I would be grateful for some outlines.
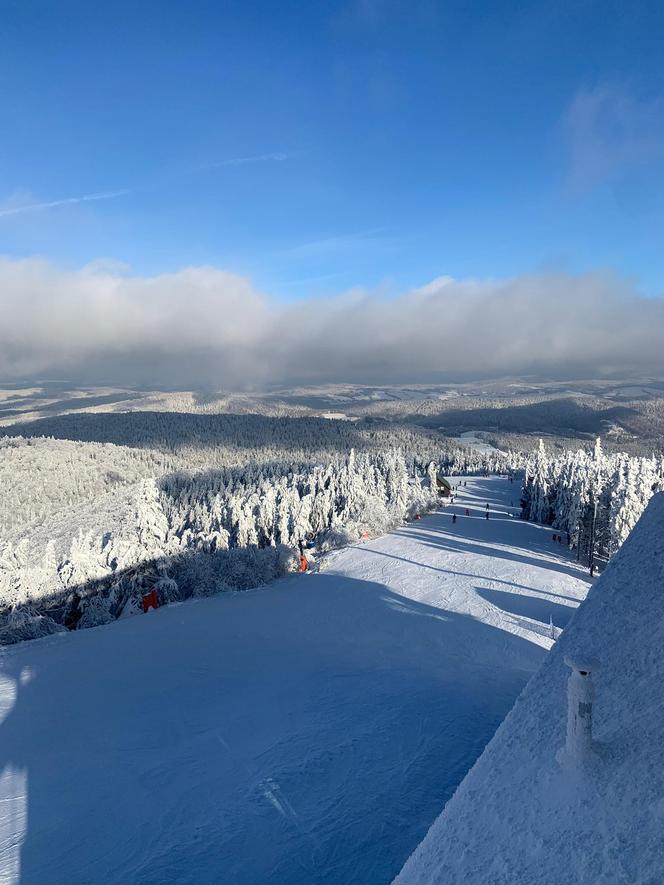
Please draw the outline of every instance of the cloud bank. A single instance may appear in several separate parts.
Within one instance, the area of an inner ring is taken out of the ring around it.
[[[335,297],[284,304],[257,291],[247,279],[208,266],[148,278],[128,275],[100,262],[71,272],[40,260],[0,259],[0,380],[56,377],[78,383],[246,389],[287,382],[356,382],[379,383],[475,378],[527,373],[550,377],[663,374],[664,299],[643,299],[628,282],[608,274],[538,274],[501,281],[457,281],[444,277],[393,298],[366,291],[354,291]]]

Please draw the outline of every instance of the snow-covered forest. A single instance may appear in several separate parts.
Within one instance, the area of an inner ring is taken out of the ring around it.
[[[205,416],[157,412],[147,413],[69,415],[4,428],[0,437],[0,480],[4,492],[0,500],[0,532],[42,520],[64,506],[85,502],[127,485],[180,470],[212,470],[260,464],[326,464],[351,452],[382,452],[398,447],[403,453],[411,472],[415,463],[422,467],[434,460],[449,474],[507,471],[514,464],[514,456],[486,456],[428,429],[372,421],[355,423],[315,418],[273,418],[256,415],[223,415]]]
[[[0,481],[2,485],[0,500],[0,533],[5,534],[8,530],[43,520],[56,510],[93,499],[110,491],[178,469],[182,466],[181,460],[155,450],[132,448],[110,444],[39,438],[14,438],[0,436]]]
[[[437,503],[434,476],[525,471],[522,511],[525,518],[553,526],[582,559],[600,565],[617,550],[664,479],[664,459],[604,453],[598,442],[594,450],[549,454],[542,444],[532,456],[469,449],[428,429],[369,420],[352,422],[307,418],[143,412],[139,413],[65,415],[10,428],[0,440],[0,641],[7,642],[73,626],[91,626],[139,611],[144,593],[155,588],[162,602],[257,586],[296,567],[299,541],[317,552],[357,540],[362,533],[377,535]]]
[[[278,419],[256,416],[143,415],[79,415],[50,420],[51,428],[69,436],[81,435],[83,440],[6,436],[0,440],[0,476],[5,492],[0,508],[0,642],[9,642],[73,627],[94,626],[140,610],[145,592],[155,589],[161,602],[257,586],[295,568],[300,540],[320,551],[388,530],[408,516],[431,508],[436,503],[435,474],[502,472],[518,468],[521,456],[477,453],[431,432],[405,427],[373,427],[320,419]],[[134,448],[107,441],[128,436]]]
[[[577,549],[580,558],[600,567],[619,549],[640,517],[652,495],[664,488],[664,456],[636,457],[624,453],[605,454],[598,437],[592,452],[581,449],[554,455],[547,452],[541,439],[538,449],[526,462],[522,503],[524,518],[550,525],[564,534],[567,544]]]
[[[272,417],[254,414],[216,414],[210,415],[167,412],[79,413],[15,424],[1,429],[6,437],[44,437],[81,442],[111,443],[132,448],[151,449],[179,457],[179,466],[186,468],[232,467],[252,463],[285,460],[302,461],[332,458],[350,451],[384,451],[398,447],[410,457],[424,461],[445,458],[474,473],[484,468],[485,463],[455,441],[431,429],[370,418],[358,421],[331,420],[315,417]],[[498,455],[496,465],[502,462]]]

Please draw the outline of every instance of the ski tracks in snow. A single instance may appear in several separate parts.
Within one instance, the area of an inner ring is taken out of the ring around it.
[[[551,644],[548,617],[561,630],[580,601],[585,597],[589,584],[585,571],[574,562],[572,555],[566,548],[552,542],[550,529],[520,520],[515,502],[519,493],[518,486],[501,477],[480,477],[455,480],[460,486],[453,504],[445,503],[439,511],[412,522],[383,537],[331,554],[324,573],[369,578],[385,585],[391,592],[445,611],[462,613],[548,648]],[[490,506],[488,521],[485,516],[487,502]]]

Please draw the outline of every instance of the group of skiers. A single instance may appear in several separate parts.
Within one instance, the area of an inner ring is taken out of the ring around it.
[[[488,502],[485,505],[486,514],[485,512],[485,518],[487,521],[490,517],[490,506]],[[457,514],[453,512],[452,517],[452,521],[454,525],[457,521]],[[470,516],[470,510],[467,506],[464,510],[466,517]],[[450,503],[454,505],[454,495],[451,495],[450,499]],[[457,490],[459,486],[452,486],[453,491]],[[463,481],[463,485],[466,486],[466,481]]]

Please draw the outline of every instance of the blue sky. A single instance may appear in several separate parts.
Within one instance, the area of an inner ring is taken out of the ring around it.
[[[249,277],[260,290],[286,300],[340,292],[356,286],[397,292],[443,275],[497,279],[526,273],[607,268],[634,277],[644,294],[664,295],[664,65],[661,48],[664,8],[661,3],[575,0],[537,3],[358,0],[351,2],[115,2],[111,4],[4,0],[0,41],[0,254],[12,257],[41,256],[73,268],[101,258],[125,263],[134,274],[149,275],[207,264]]]

